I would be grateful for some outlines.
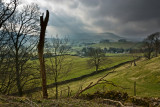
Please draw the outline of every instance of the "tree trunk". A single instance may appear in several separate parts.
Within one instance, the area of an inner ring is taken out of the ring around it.
[[[58,99],[58,85],[57,81],[58,77],[58,63],[57,59],[58,61],[57,56],[57,49],[55,49],[55,79],[56,91],[56,99]]]
[[[18,58],[18,51],[16,49],[16,56],[15,60],[16,64],[16,82],[19,96],[22,96],[22,91],[20,77],[19,70],[19,66],[18,61],[19,63]]]
[[[96,72],[98,72],[99,65],[97,63],[96,68]]]
[[[38,45],[38,53],[40,64],[40,70],[42,81],[42,86],[43,98],[48,98],[47,88],[46,79],[46,78],[45,63],[43,55],[44,49],[45,34],[46,28],[48,23],[49,17],[49,12],[47,9],[46,14],[46,16],[44,20],[43,21],[43,16],[40,16],[40,24],[41,28],[40,37]]]
[[[134,59],[134,66],[136,66],[136,63]]]
[[[158,48],[156,46],[155,53],[155,57],[158,57]]]
[[[55,78],[56,91],[56,99],[58,99],[58,89],[57,78]]]

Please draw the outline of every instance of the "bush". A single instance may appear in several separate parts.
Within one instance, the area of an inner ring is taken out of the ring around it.
[[[98,91],[93,94],[89,94],[81,95],[81,98],[83,98],[91,100],[96,98],[100,98],[109,99],[121,101],[125,101],[129,98],[127,93],[115,91],[101,92]]]

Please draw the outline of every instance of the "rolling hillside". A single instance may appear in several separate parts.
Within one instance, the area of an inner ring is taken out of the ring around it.
[[[131,66],[131,64],[129,63],[120,67],[116,69],[116,73],[108,75],[105,79],[108,80],[112,81],[116,84],[123,87],[127,88],[129,89],[124,89],[108,85],[103,84],[99,85],[93,87],[84,93],[93,93],[97,91],[103,91],[116,90],[124,92],[126,92],[131,96],[133,96],[134,91],[133,89],[135,80],[137,84],[136,87],[137,90],[136,95],[142,97],[160,97],[160,67],[159,65],[160,61],[160,57],[158,57],[150,60],[142,59],[136,62],[137,64],[137,66]],[[60,86],[60,89],[67,89],[67,86],[70,86],[73,94],[77,92],[78,91],[80,87],[85,87],[91,83],[92,82],[96,82],[97,80],[108,72],[110,71],[105,71],[107,72],[104,72],[88,78],[86,78],[80,81],[74,82]],[[51,94],[54,90],[54,88],[50,90],[50,92]]]
[[[136,96],[141,97],[160,97],[160,71],[160,67],[159,65],[160,61],[160,57],[159,57],[148,60],[147,60],[143,58],[136,62],[137,66],[134,66],[129,63],[115,69],[116,73],[111,74],[106,77],[105,79],[109,81],[113,81],[116,85],[127,88],[129,89],[123,89],[118,87],[114,87],[110,85],[102,84],[97,85],[95,86],[83,93],[93,93],[97,91],[103,92],[106,91],[114,90],[124,92],[128,92],[129,96],[133,96],[133,85],[136,80],[137,85],[136,87],[137,91]],[[41,92],[37,92],[33,94],[31,94],[26,97],[20,97],[4,96],[0,96],[0,105],[1,107],[10,106],[15,106],[19,107],[24,106],[24,107],[33,106],[61,106],[65,105],[67,107],[74,106],[81,107],[79,106],[94,107],[105,107],[107,104],[96,102],[96,100],[90,101],[80,99],[64,98],[65,96],[58,100],[53,100],[54,96],[54,88],[51,89],[49,89],[49,94],[50,99],[44,100],[41,99]],[[106,71],[79,81],[73,82],[63,85],[59,86],[60,90],[67,90],[68,86],[70,87],[72,91],[72,95],[78,91],[80,87],[84,88],[92,82],[94,82],[94,83],[100,78],[110,71]],[[67,91],[63,91],[63,92],[67,97]],[[109,105],[107,105],[107,106],[111,106]]]

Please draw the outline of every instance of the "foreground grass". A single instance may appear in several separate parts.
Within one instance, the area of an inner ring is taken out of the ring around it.
[[[101,103],[101,104],[96,102],[83,100],[81,99],[76,99],[68,98],[56,100],[50,99],[44,100],[46,99],[32,99],[25,97],[21,97],[5,96],[0,96],[0,107],[106,107],[106,104]]]

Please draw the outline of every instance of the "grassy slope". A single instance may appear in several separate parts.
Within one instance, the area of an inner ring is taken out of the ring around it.
[[[137,96],[148,97],[160,97],[160,67],[159,65],[160,61],[160,57],[159,57],[149,60],[143,59],[137,62],[137,66],[132,66],[129,64],[127,64],[116,69],[117,72],[113,74],[111,74],[105,79],[113,81],[116,84],[127,88],[131,88],[125,90],[120,88],[114,87],[110,85],[106,85],[104,84],[98,85],[85,92],[86,93],[92,93],[96,91],[102,91],[113,90],[117,90],[126,92],[131,96],[133,96],[133,85],[135,80],[137,83]],[[74,82],[64,85],[60,86],[60,90],[62,90],[65,92],[66,89],[67,91],[67,86],[70,86],[73,94],[77,92],[81,86],[84,87],[92,82],[95,82],[101,77],[109,71],[106,71],[106,72],[98,74],[94,76],[84,79],[81,81]],[[51,97],[53,97],[54,88],[49,90]]]
[[[111,80],[120,85],[124,87],[126,87],[130,88],[129,90],[125,90],[126,91],[131,95],[133,95],[133,85],[136,80],[137,86],[137,94],[138,96],[151,97],[160,97],[160,65],[159,67],[160,61],[160,57],[159,57],[148,60],[142,60],[137,63],[137,66],[133,66],[131,67],[128,65],[127,65],[123,67],[119,67],[121,68],[117,69],[118,72],[107,77],[107,79]],[[109,89],[115,89],[117,88],[109,87]],[[117,89],[122,91],[123,91],[122,89]]]

